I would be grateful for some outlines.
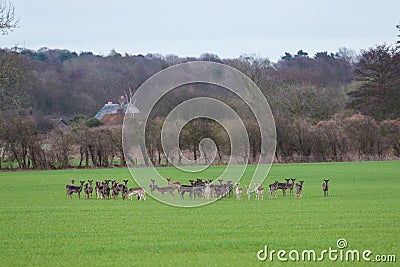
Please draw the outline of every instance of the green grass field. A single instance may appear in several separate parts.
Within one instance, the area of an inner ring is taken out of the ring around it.
[[[337,249],[336,242],[339,238],[345,238],[348,243],[347,249],[371,250],[373,254],[396,255],[397,264],[400,260],[400,161],[385,162],[331,163],[273,165],[264,187],[275,179],[283,180],[286,176],[305,180],[302,199],[297,201],[295,197],[282,197],[279,190],[277,199],[268,199],[267,192],[263,201],[247,200],[224,199],[199,208],[181,208],[169,206],[147,197],[147,201],[97,200],[74,199],[66,200],[65,186],[71,178],[78,180],[114,178],[120,181],[129,177],[131,187],[134,183],[127,169],[105,169],[15,172],[0,172],[0,231],[1,235],[0,250],[0,266],[262,266],[284,264],[275,258],[271,263],[268,258],[265,262],[257,260],[257,252],[267,245],[269,249],[290,251],[312,249],[318,252],[327,248]],[[355,262],[331,261],[326,257],[321,265],[352,266]],[[321,186],[324,177],[330,178],[329,197],[324,199]],[[321,264],[317,262],[298,262],[298,266],[309,266]],[[164,167],[163,172],[174,178],[174,169]],[[372,262],[368,263],[361,261],[358,266],[377,265]],[[212,167],[216,174],[223,167]],[[241,183],[244,188],[248,177],[244,177]]]

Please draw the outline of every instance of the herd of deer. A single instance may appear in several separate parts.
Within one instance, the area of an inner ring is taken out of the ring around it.
[[[151,193],[154,197],[156,191],[160,192],[163,201],[165,193],[170,194],[174,200],[176,190],[183,200],[185,193],[188,193],[190,199],[202,198],[207,199],[214,197],[218,198],[227,196],[232,198],[234,186],[237,199],[241,201],[243,189],[239,183],[234,185],[228,180],[224,185],[223,180],[218,180],[219,184],[212,184],[212,180],[204,181],[198,178],[197,180],[189,180],[190,185],[183,185],[179,182],[172,182],[167,178],[167,186],[161,187],[155,184],[155,180],[151,179],[151,183],[149,187]],[[127,189],[128,180],[123,180],[124,183],[119,183],[115,180],[106,180],[102,182],[97,181],[94,188],[92,187],[93,180],[89,180],[85,185],[85,181],[80,181],[80,186],[74,185],[75,180],[71,180],[71,184],[66,185],[66,190],[67,198],[72,198],[72,194],[77,193],[79,199],[83,189],[87,199],[92,198],[93,191],[95,191],[97,199],[118,199],[120,192],[123,200],[128,198],[132,200],[134,195],[140,200],[146,200],[146,190],[140,187]],[[295,189],[297,199],[302,199],[302,194],[304,181],[302,180],[295,184],[295,178],[288,178],[282,183],[276,180],[268,186],[270,198],[276,198],[277,190],[282,190],[282,195],[286,197],[286,190],[289,190],[289,195],[293,195],[293,190]],[[255,196],[256,200],[263,200],[264,188],[255,183]],[[328,196],[328,184],[329,180],[325,179],[322,185],[324,196]],[[251,200],[251,191],[250,186],[246,186],[247,199]],[[111,181],[111,189],[109,185]]]
[[[123,180],[124,183],[119,183],[115,180],[106,180],[102,182],[97,181],[94,188],[92,184],[94,180],[90,180],[84,185],[85,181],[80,181],[80,186],[74,185],[75,180],[71,180],[71,184],[66,185],[66,192],[67,198],[72,198],[72,193],[77,193],[79,199],[80,197],[80,193],[84,190],[87,199],[92,198],[93,191],[95,191],[97,199],[110,199],[110,197],[117,200],[120,192],[123,200],[127,198],[132,199],[135,194],[138,200],[146,200],[146,190],[140,187],[128,189],[127,182],[128,184],[128,180]],[[109,185],[111,181],[111,189]]]

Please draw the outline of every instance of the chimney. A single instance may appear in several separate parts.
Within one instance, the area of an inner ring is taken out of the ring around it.
[[[113,104],[112,100],[108,100],[107,104]]]

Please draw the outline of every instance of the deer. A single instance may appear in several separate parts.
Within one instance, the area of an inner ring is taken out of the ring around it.
[[[80,192],[82,191],[83,185],[86,182],[84,181],[80,181],[80,186],[66,185],[66,188],[67,198],[72,198],[72,193],[74,193],[74,192],[78,194],[78,198],[80,199]]]
[[[239,187],[240,183],[239,185],[239,181],[236,185],[236,194],[237,200],[241,200],[242,196],[242,193],[243,189]]]
[[[109,182],[112,180],[105,180],[105,182],[103,184],[103,195],[105,199],[110,199],[110,193]]]
[[[302,197],[302,189],[304,181],[305,180],[300,180],[300,183],[296,183],[296,197],[297,199],[301,199]]]
[[[103,197],[103,185],[100,184],[100,181],[97,181],[96,184],[95,188],[96,192],[96,199],[104,198]]]
[[[324,179],[324,181],[322,185],[322,188],[324,193],[324,197],[327,197],[328,195],[328,185],[329,179]]]
[[[92,193],[93,189],[92,184],[93,180],[88,180],[89,184],[87,183],[86,182],[84,190],[88,200],[90,198],[92,197]]]
[[[124,200],[128,197],[131,201],[133,200],[132,196],[135,195],[137,195],[138,200],[146,200],[146,190],[140,187],[138,188],[132,188],[128,190],[124,193],[123,192],[122,199]]]
[[[120,190],[119,189],[118,184],[115,179],[114,181],[113,179],[112,184],[112,197],[114,200],[118,199],[119,194]]]
[[[194,190],[194,186],[192,185],[181,185],[179,189],[178,190],[179,193],[182,199],[184,199],[184,193],[187,192],[189,193],[189,198],[191,199],[193,195]]]
[[[250,186],[248,186],[246,187],[247,193],[247,199],[250,200],[251,198],[251,191]]]
[[[260,197],[262,201],[263,199],[264,188],[258,186],[258,183],[255,183],[255,187],[256,199],[259,200],[260,200]]]
[[[150,191],[152,196],[153,195],[154,197],[155,185],[155,179],[151,179],[152,184],[149,185]]]
[[[170,178],[165,179],[167,180],[168,186],[174,186],[178,188],[182,185],[181,184],[180,182],[171,182]]]
[[[154,185],[154,189],[158,191],[162,194],[162,200],[164,200],[164,194],[166,193],[170,193],[173,199],[175,200],[175,197],[174,192],[176,188],[175,186],[160,187],[156,185]]]
[[[276,192],[278,187],[279,181],[275,180],[275,182],[274,183],[269,185],[269,197],[272,198],[276,198],[277,196],[276,197]]]
[[[278,185],[277,189],[281,189],[282,191],[282,195],[285,196],[286,196],[286,190],[288,189],[289,185],[289,180],[291,179],[286,178],[285,181],[286,179],[286,183],[278,183]]]
[[[211,197],[211,186],[209,182],[206,182],[205,185],[204,194],[204,198],[206,199],[210,199]]]
[[[297,179],[293,178],[291,178],[289,179],[293,182],[290,184],[288,184],[288,189],[290,190],[290,194],[288,195],[292,196],[293,195],[293,191],[295,184],[295,180]]]
[[[128,189],[127,185],[128,181],[129,180],[123,180],[124,184],[119,184],[117,185],[118,187],[119,192],[121,192],[121,194],[125,193]]]

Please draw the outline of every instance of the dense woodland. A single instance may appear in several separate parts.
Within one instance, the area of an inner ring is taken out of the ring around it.
[[[105,167],[125,164],[121,140],[121,126],[110,127],[102,125],[91,118],[109,100],[118,101],[120,96],[132,93],[149,77],[161,70],[179,63],[198,60],[219,62],[233,67],[248,75],[259,87],[269,102],[274,115],[277,133],[276,162],[341,161],[360,160],[397,159],[400,155],[400,46],[379,45],[357,53],[345,47],[334,53],[324,51],[311,55],[302,50],[292,53],[286,52],[277,63],[255,55],[245,55],[232,59],[222,59],[214,54],[206,53],[196,58],[184,58],[174,55],[161,55],[157,54],[137,55],[121,54],[113,50],[106,56],[96,55],[90,52],[75,52],[43,48],[36,51],[18,48],[0,50],[0,168],[43,169],[56,169],[74,166],[85,167]],[[250,137],[251,154],[247,162],[257,162],[260,148],[260,134],[255,119],[240,100],[222,88],[195,84],[177,89],[165,96],[155,109],[147,126],[148,134],[148,152],[154,165],[167,165],[159,134],[164,119],[173,106],[191,97],[208,95],[220,99],[235,109],[244,121]],[[205,136],[214,139],[218,149],[217,164],[224,164],[230,152],[230,143],[224,130],[215,122],[204,119],[196,119],[185,126],[180,137],[181,147],[191,158],[196,159],[200,153],[198,144]],[[55,121],[58,117],[69,123],[69,127],[60,128]]]

